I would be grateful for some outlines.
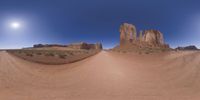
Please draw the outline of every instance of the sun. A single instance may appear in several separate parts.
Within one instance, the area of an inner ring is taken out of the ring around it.
[[[20,24],[19,22],[12,22],[11,24],[11,28],[15,29],[19,29],[21,25]]]

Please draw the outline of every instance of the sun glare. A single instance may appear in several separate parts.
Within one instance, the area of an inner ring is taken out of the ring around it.
[[[11,28],[16,29],[20,28],[20,23],[16,22],[12,22],[14,23],[11,23]]]

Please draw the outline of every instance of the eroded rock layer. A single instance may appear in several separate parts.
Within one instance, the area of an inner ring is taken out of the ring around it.
[[[134,25],[126,23],[125,23],[120,26],[120,48],[138,47],[141,48],[145,47],[156,48],[169,48],[169,45],[167,44],[165,44],[163,35],[160,31],[156,30],[150,30],[140,31],[137,38],[137,34],[136,27]]]
[[[137,35],[135,26],[131,24],[125,23],[121,25],[120,28],[120,43],[121,45],[125,45],[130,43],[134,41],[135,41],[137,36],[135,35]]]

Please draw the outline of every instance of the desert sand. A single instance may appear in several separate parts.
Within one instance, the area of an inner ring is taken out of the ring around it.
[[[27,50],[20,49],[16,50],[7,50],[7,52],[13,55],[26,60],[38,63],[52,65],[66,64],[76,62],[82,60],[86,58],[94,55],[100,52],[102,50],[79,50],[75,49],[67,50],[61,50],[59,49],[57,50],[53,48],[52,48],[48,50],[37,50],[33,49]]]
[[[75,63],[60,65],[46,65],[27,61],[16,57],[11,55],[5,51],[0,51],[0,100],[200,100],[200,52],[194,51],[183,51],[175,52],[173,51],[165,53],[155,54],[142,54],[142,55],[131,53],[126,53],[126,54],[114,52],[103,51],[91,57],[85,59],[81,61]]]

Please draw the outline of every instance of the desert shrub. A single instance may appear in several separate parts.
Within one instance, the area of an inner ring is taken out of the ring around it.
[[[65,59],[67,55],[61,55],[60,53],[59,58],[64,59]]]
[[[45,56],[53,56],[51,57],[56,56],[52,53],[46,53]]]
[[[33,54],[29,53],[26,53],[26,56],[33,57]]]
[[[17,51],[17,53],[21,54],[22,52],[21,51]]]
[[[147,51],[150,53],[151,53],[155,52],[152,50]]]
[[[42,53],[40,52],[35,53],[38,55],[42,55]]]
[[[83,52],[79,51],[76,53],[80,54]]]
[[[69,52],[70,55],[74,55],[74,53],[73,52]]]
[[[168,51],[165,49],[161,49],[162,52]]]
[[[122,53],[127,53],[127,51],[122,51]]]

